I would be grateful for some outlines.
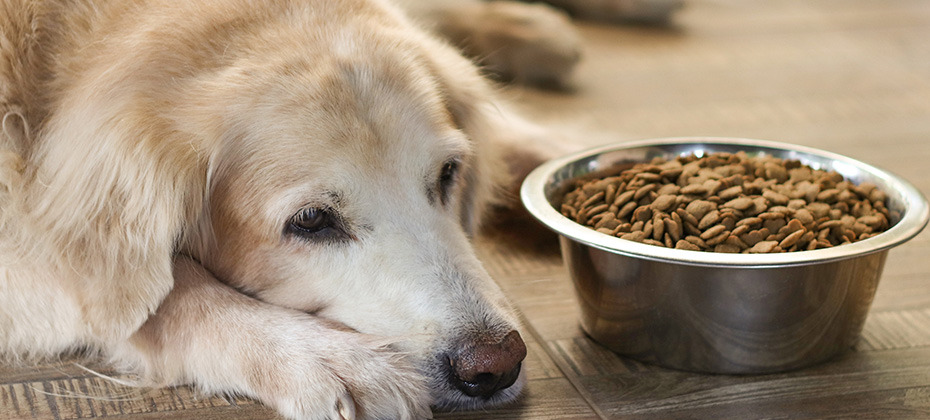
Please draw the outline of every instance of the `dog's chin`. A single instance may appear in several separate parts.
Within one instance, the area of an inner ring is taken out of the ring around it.
[[[445,379],[437,379],[433,381],[432,387],[433,407],[438,410],[443,411],[460,411],[481,409],[485,409],[502,405],[516,401],[521,395],[527,380],[524,368],[520,373],[516,381],[510,386],[504,389],[498,391],[488,398],[482,397],[472,397],[465,394],[454,387]]]

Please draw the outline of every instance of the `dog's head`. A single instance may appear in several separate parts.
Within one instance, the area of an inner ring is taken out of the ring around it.
[[[209,158],[203,215],[188,227],[186,249],[220,279],[255,298],[334,320],[362,333],[391,337],[430,379],[436,406],[477,407],[513,399],[522,388],[521,362],[526,353],[511,306],[477,260],[468,236],[493,191],[492,145],[478,143],[489,128],[483,121],[489,111],[488,88],[470,64],[446,47],[391,21],[348,19],[337,22],[283,21],[223,50],[227,64],[193,79],[172,106],[174,124],[198,139]]]

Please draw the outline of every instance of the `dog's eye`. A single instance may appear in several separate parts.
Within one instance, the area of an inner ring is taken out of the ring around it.
[[[445,162],[442,167],[440,172],[439,183],[440,191],[443,202],[447,200],[450,187],[454,184],[459,166],[458,160],[452,159]]]
[[[317,236],[324,235],[336,229],[336,220],[329,210],[318,208],[305,208],[293,216],[289,222],[289,230],[293,233],[303,236]]]
[[[440,179],[440,184],[447,184],[453,181],[458,169],[458,162],[454,160],[445,162],[441,170]]]

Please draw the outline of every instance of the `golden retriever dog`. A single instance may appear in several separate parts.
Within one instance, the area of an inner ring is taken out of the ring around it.
[[[425,418],[431,408],[480,408],[515,400],[525,381],[520,365],[526,353],[514,311],[476,257],[468,238],[481,225],[482,215],[536,158],[520,154],[521,144],[540,135],[539,129],[509,112],[473,64],[452,47],[418,29],[395,7],[377,0],[202,0],[0,0],[0,353],[9,362],[86,349],[107,357],[118,370],[137,375],[149,386],[192,384],[206,391],[253,397],[291,419]]]

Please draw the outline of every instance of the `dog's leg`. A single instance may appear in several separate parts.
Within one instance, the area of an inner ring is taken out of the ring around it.
[[[306,419],[396,418],[405,419],[429,417],[428,393],[424,388],[425,382],[400,355],[386,349],[387,342],[342,329],[332,323],[301,312],[274,306],[250,298],[221,283],[196,262],[184,257],[175,259],[175,286],[158,310],[130,340],[115,352],[116,361],[128,364],[157,385],[193,383],[209,392],[242,394],[259,400],[291,418]]]
[[[581,55],[581,40],[567,16],[563,12],[539,3],[531,4],[514,1],[500,1],[398,0],[412,16],[437,33],[459,47],[487,70],[503,78],[525,83],[551,85],[559,87],[567,85],[571,74]]]

